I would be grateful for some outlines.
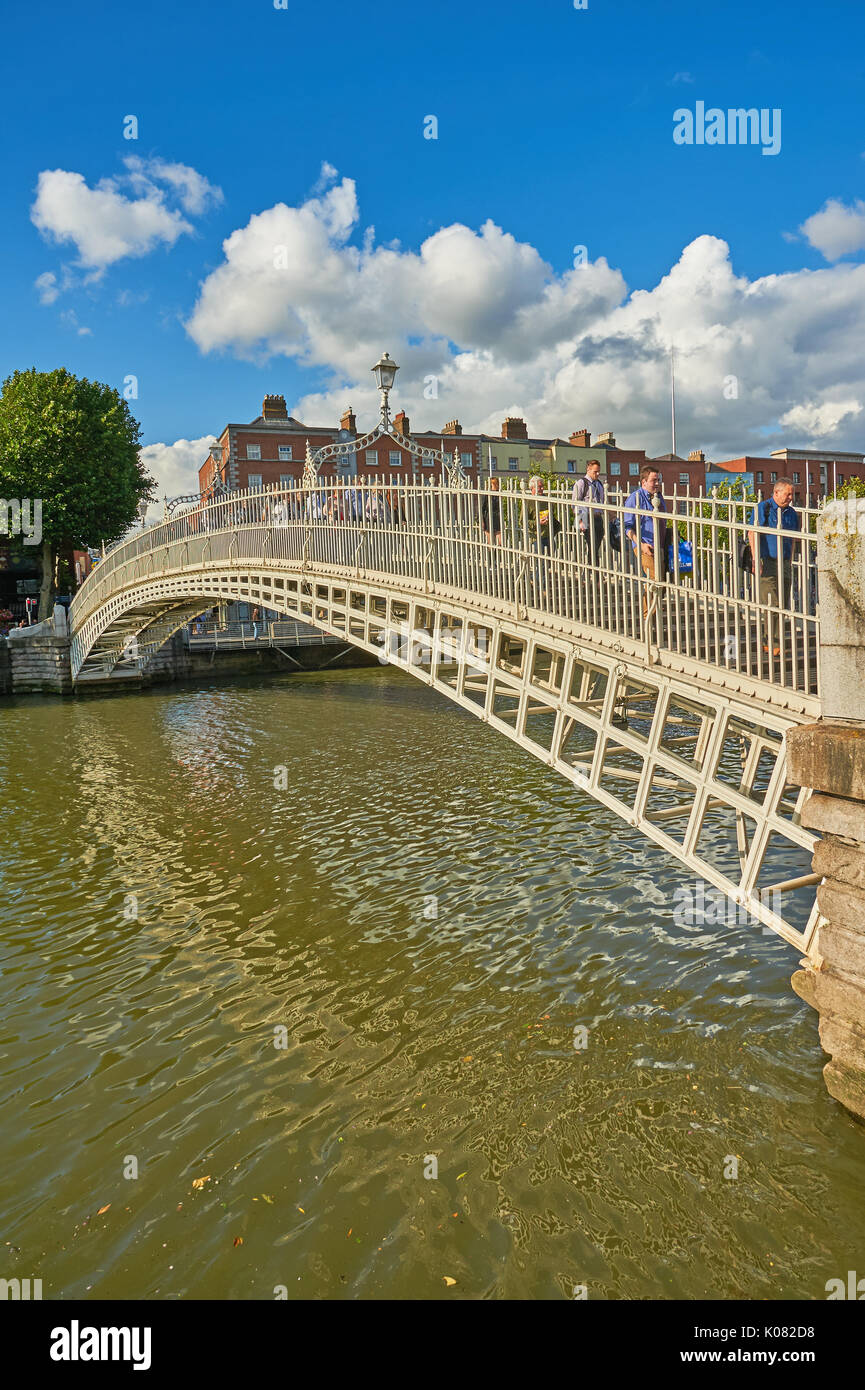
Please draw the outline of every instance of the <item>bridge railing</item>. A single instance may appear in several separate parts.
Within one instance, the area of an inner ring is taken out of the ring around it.
[[[74,633],[117,591],[161,574],[199,566],[242,567],[249,562],[308,566],[390,578],[422,593],[457,590],[626,637],[811,696],[818,695],[819,600],[816,565],[816,509],[799,508],[800,531],[754,526],[754,503],[676,493],[649,506],[627,506],[625,494],[608,494],[603,502],[576,503],[564,490],[530,492],[520,486],[447,486],[439,482],[326,480],[309,492],[299,487],[238,492],[188,510],[117,545],[97,566],[74,599],[70,616]],[[762,575],[754,572],[755,552]]]

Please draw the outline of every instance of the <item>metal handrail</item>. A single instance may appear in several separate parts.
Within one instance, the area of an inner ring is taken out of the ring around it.
[[[599,502],[576,503],[565,490],[537,491],[505,485],[493,495],[486,485],[451,487],[436,480],[413,482],[389,480],[325,480],[308,492],[298,488],[238,491],[223,495],[121,542],[94,568],[73,600],[69,619],[76,635],[106,600],[134,581],[134,561],[147,553],[154,571],[168,574],[201,567],[206,546],[209,567],[266,562],[268,569],[301,568],[356,573],[359,540],[365,538],[364,573],[396,581],[409,593],[459,592],[479,602],[517,603],[550,618],[645,642],[710,668],[737,669],[768,684],[815,697],[820,693],[817,660],[819,617],[816,566],[816,508],[800,507],[801,532],[753,526],[754,502],[672,492],[664,511],[627,506],[623,492]],[[665,527],[690,546],[692,567],[687,570],[674,543],[667,575],[656,575],[626,535],[626,517],[645,529],[656,556],[662,551]],[[777,572],[758,585],[747,567],[749,533],[778,554]],[[483,527],[483,505],[496,495],[501,511],[501,544],[492,545]],[[595,526],[580,530],[586,514],[596,517],[600,549],[595,550]]]

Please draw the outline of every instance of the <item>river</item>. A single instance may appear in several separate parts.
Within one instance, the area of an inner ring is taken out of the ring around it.
[[[689,875],[622,822],[473,717],[391,667],[150,690],[100,699],[5,701],[0,709],[3,842],[0,1205],[3,1277],[41,1277],[44,1298],[572,1299],[583,1286],[590,1299],[825,1298],[825,1281],[864,1267],[863,1128],[825,1093],[815,1015],[791,992],[797,953],[780,939],[739,928],[677,925],[672,902]]]

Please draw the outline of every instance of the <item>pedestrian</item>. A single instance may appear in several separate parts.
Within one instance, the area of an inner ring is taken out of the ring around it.
[[[494,477],[489,480],[489,495],[484,498],[481,509],[481,518],[483,534],[487,543],[498,545],[501,544],[502,527],[501,522],[501,500],[499,496],[499,480]]]
[[[536,514],[537,518],[537,534],[538,544],[541,555],[549,555],[554,547],[556,539],[561,529],[561,525],[553,514],[551,501],[547,485],[542,477],[535,475],[530,479],[529,490],[532,496],[540,499]]]
[[[792,504],[794,490],[792,482],[786,478],[780,478],[774,483],[771,497],[762,499],[755,509],[753,526],[773,528],[777,534],[758,534],[753,529],[749,534],[754,573],[757,578],[759,602],[775,608],[789,609],[792,585],[793,539],[782,539],[780,574],[779,566],[777,529],[801,532],[800,516]],[[771,639],[773,623],[769,617],[769,635]],[[780,655],[780,647],[774,645],[774,655]],[[768,651],[769,641],[763,644]]]
[[[653,464],[647,463],[640,468],[639,486],[626,498],[624,517],[624,529],[644,574],[651,580],[660,581],[666,579],[667,569],[667,548],[670,532],[669,522],[656,523],[653,499],[658,498],[658,511],[666,513],[667,507],[660,488],[660,472]],[[648,610],[648,596],[644,591],[643,604],[644,617]],[[637,509],[649,514],[637,517]]]
[[[257,640],[259,635],[259,624],[261,616],[261,611],[259,606],[253,607],[251,616],[253,632],[253,641]]]
[[[605,514],[600,508],[580,504],[588,502],[604,503],[604,485],[600,477],[600,463],[596,460],[591,460],[587,463],[585,475],[577,480],[572,492],[572,503],[578,507],[577,514],[580,533],[594,563],[598,557],[605,534]]]

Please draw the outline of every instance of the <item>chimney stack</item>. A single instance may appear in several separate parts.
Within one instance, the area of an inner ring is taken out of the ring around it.
[[[688,458],[688,462],[697,463],[701,464],[705,463],[705,453],[701,450],[690,451]]]
[[[444,425],[441,431],[441,434],[446,435],[462,435],[463,432],[462,427],[458,420],[452,420]]]
[[[410,433],[410,422],[403,409],[395,416],[393,424],[394,433],[400,435],[401,437],[408,438]]]
[[[288,415],[285,398],[281,395],[266,395],[263,401],[262,414],[265,420],[284,420],[288,418]]]
[[[569,442],[573,445],[579,447],[591,447],[591,437],[590,432],[586,429],[581,429],[570,434]]]
[[[598,446],[606,445],[612,448],[616,448],[616,442],[613,433],[608,431],[599,435],[596,442]]]
[[[528,440],[526,423],[521,417],[507,417],[502,425],[502,438],[509,440]]]
[[[349,404],[340,419],[340,429],[356,436],[357,432],[356,418]]]

